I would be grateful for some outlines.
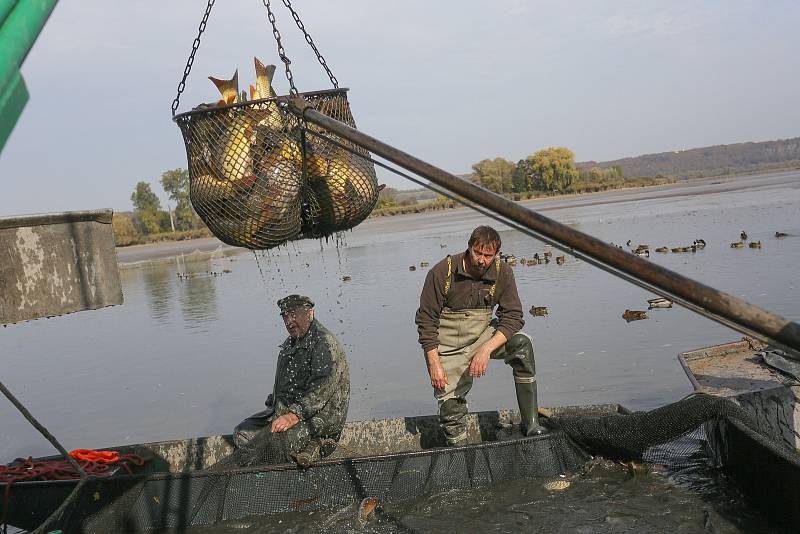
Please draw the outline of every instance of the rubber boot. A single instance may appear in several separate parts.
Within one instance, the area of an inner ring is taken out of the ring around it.
[[[446,439],[448,446],[457,446],[466,444],[467,440],[467,434],[466,417],[468,413],[468,409],[466,399],[457,397],[446,400],[440,403],[439,410],[439,414],[440,424]]]
[[[538,423],[538,414],[537,385],[535,381],[535,377],[519,377],[515,376],[515,386],[521,421],[521,431],[524,436],[531,436],[545,433],[546,429]],[[525,380],[525,382],[520,382],[517,380]]]
[[[506,353],[506,363],[512,367],[521,421],[521,430],[524,436],[530,436],[544,433],[547,430],[538,423],[538,411],[537,388],[535,372],[535,362],[532,342],[529,336],[523,333],[516,333],[507,343],[505,347]]]

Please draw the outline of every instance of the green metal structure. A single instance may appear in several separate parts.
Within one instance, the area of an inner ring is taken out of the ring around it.
[[[21,66],[54,8],[58,0],[0,0],[0,152],[4,146],[29,98],[27,88],[19,70]]]

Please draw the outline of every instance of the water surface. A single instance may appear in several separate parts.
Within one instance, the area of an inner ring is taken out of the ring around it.
[[[350,420],[436,413],[436,408],[413,321],[426,271],[419,262],[435,263],[448,254],[461,252],[474,225],[495,223],[481,215],[467,209],[371,220],[344,236],[344,242],[301,242],[267,253],[249,253],[198,261],[186,257],[121,272],[125,305],[9,326],[0,333],[3,381],[68,448],[106,446],[230,432],[239,421],[259,408],[272,388],[277,347],[286,336],[275,302],[287,293],[305,293],[317,301],[316,317],[341,338],[350,359],[352,386]],[[800,320],[798,301],[800,246],[800,173],[784,173],[675,188],[610,193],[530,202],[531,208],[608,242],[676,247],[702,237],[709,245],[695,254],[652,254],[649,260],[728,292],[796,321]],[[565,265],[515,266],[515,274],[524,308],[548,306],[548,317],[527,316],[524,331],[534,336],[541,405],[618,402],[632,409],[648,409],[678,399],[692,390],[676,359],[678,352],[738,339],[741,335],[681,308],[651,311],[649,320],[626,323],[620,315],[627,309],[646,309],[651,294],[569,256]],[[0,460],[51,453],[51,448],[6,401],[0,401]],[[492,362],[486,376],[477,381],[469,398],[472,411],[516,407],[511,371],[501,362]],[[504,252],[527,258],[550,249],[538,241],[501,227]],[[467,497],[477,510],[512,496],[492,492]],[[743,229],[751,240],[761,241],[763,249],[731,249]],[[431,514],[447,516],[447,496],[430,500]],[[525,505],[514,512],[512,498],[507,517],[528,517]],[[778,230],[792,234],[783,240],[773,237]],[[512,520],[499,530],[514,529]]]

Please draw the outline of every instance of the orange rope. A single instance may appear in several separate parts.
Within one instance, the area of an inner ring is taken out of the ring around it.
[[[35,461],[29,456],[27,459],[18,458],[8,466],[0,465],[0,484],[5,484],[3,499],[3,513],[0,519],[0,524],[4,524],[8,507],[11,485],[17,482],[40,480],[42,481],[79,479],[80,475],[66,459],[41,460]],[[144,459],[134,454],[120,454],[115,451],[97,451],[85,449],[77,449],[69,453],[78,463],[81,468],[90,476],[107,477],[115,474],[113,468],[118,466],[123,468],[128,474],[132,474],[131,466],[140,466],[144,465]]]

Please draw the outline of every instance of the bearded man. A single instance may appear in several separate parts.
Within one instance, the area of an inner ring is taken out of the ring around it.
[[[467,439],[466,416],[468,412],[466,397],[475,379],[485,375],[490,359],[503,359],[512,369],[521,419],[521,431],[526,436],[542,433],[544,429],[538,423],[537,393],[532,338],[520,331],[524,324],[522,308],[512,269],[498,257],[502,241],[497,231],[488,226],[479,226],[470,235],[466,252],[444,258],[427,273],[415,319],[431,382],[438,403],[441,428],[449,445],[464,445]]]

